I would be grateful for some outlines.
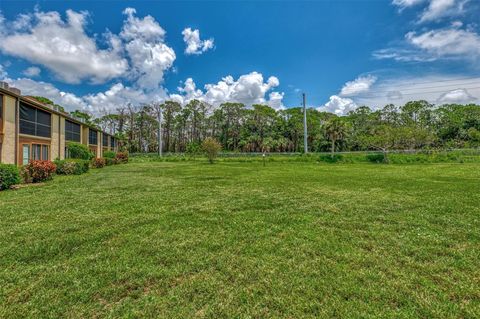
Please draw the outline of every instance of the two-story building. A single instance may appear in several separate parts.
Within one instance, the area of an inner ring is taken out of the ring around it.
[[[20,90],[9,87],[7,83],[0,81],[0,163],[23,165],[27,164],[30,160],[51,160],[68,158],[68,150],[67,145],[68,141],[86,144],[96,157],[102,157],[105,151],[117,151],[117,142],[114,137],[92,126],[88,125],[81,120],[59,110],[52,106],[41,103],[35,99],[27,96],[22,96]]]

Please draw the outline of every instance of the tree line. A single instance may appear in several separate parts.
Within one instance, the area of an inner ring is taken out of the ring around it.
[[[240,152],[303,152],[303,109],[299,106],[278,111],[266,105],[255,105],[248,107],[239,103],[225,103],[216,108],[198,100],[193,100],[184,106],[174,101],[135,106],[131,105],[121,106],[114,112],[95,118],[84,112],[76,111],[70,113],[117,136],[129,152],[158,152],[159,116],[161,110],[162,120],[163,152],[194,152],[198,150],[202,141],[209,137],[216,139],[225,151]],[[313,152],[378,150],[386,152],[393,149],[470,148],[480,146],[480,106],[473,104],[466,105],[452,104],[437,106],[423,100],[409,102],[399,107],[390,104],[376,111],[364,105],[342,117],[328,112],[322,112],[312,108],[307,109],[308,151]]]

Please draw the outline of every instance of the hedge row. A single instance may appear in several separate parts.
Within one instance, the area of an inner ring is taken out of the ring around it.
[[[36,183],[51,180],[55,174],[60,175],[79,175],[87,172],[91,168],[100,168],[109,165],[119,164],[128,162],[128,153],[124,152],[115,153],[111,152],[114,155],[108,154],[104,154],[110,156],[105,158],[93,158],[92,160],[78,159],[72,159],[49,161],[42,161],[36,160],[30,162],[19,169],[15,165],[9,164],[0,164],[0,190],[8,189],[17,184],[22,183]]]

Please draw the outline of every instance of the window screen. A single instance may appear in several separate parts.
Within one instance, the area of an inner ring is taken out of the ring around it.
[[[42,160],[49,160],[49,146],[45,145],[42,145]]]
[[[103,147],[108,147],[108,137],[110,136],[106,135],[108,134],[102,133],[102,143]]]
[[[65,124],[65,139],[68,141],[80,142],[81,138],[81,134],[80,132],[81,128],[79,124],[73,122],[66,119]]]
[[[89,144],[96,145],[98,144],[98,135],[97,131],[93,130],[94,129],[89,129]]]
[[[35,160],[41,160],[41,145],[37,144],[32,144],[32,159]]]
[[[23,134],[33,135],[43,137],[51,137],[51,114],[33,107],[31,107],[25,104],[21,103],[20,106],[20,133]]]

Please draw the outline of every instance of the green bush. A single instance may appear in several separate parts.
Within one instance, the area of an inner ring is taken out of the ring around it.
[[[110,159],[115,159],[116,155],[117,154],[113,151],[106,151],[103,153],[103,157],[107,159],[107,158]]]
[[[196,142],[191,142],[186,145],[186,149],[185,153],[190,156],[193,156],[201,154],[202,148],[200,144]]]
[[[376,163],[383,163],[385,162],[385,158],[384,154],[380,153],[376,153],[372,154],[367,154],[366,157],[369,162]]]
[[[91,160],[94,156],[93,154],[87,146],[83,144],[79,143],[72,142],[68,142],[67,145],[68,152],[69,154],[69,158],[76,159]]]
[[[218,155],[222,148],[220,144],[216,139],[209,137],[202,142],[202,149],[203,151],[207,157],[210,164],[213,164],[215,159]]]
[[[105,160],[105,165],[108,166],[114,165],[118,163],[117,162],[115,158],[109,158],[108,157],[104,158]]]
[[[90,168],[90,162],[87,160],[75,159],[70,160],[73,161],[77,163],[78,164],[77,169],[78,167],[78,173],[75,174],[82,174],[88,172]]]
[[[324,154],[323,154],[319,156],[319,161],[330,163],[335,163],[339,162],[343,160],[343,155],[339,154],[330,155]]]
[[[55,165],[57,166],[56,173],[60,175],[79,175],[85,173],[89,170],[89,162],[84,160],[73,159],[67,160],[58,160],[54,161]]]
[[[18,169],[15,165],[7,164],[0,164],[0,190],[9,189],[12,185],[19,184],[21,180],[20,178],[20,174]]]

